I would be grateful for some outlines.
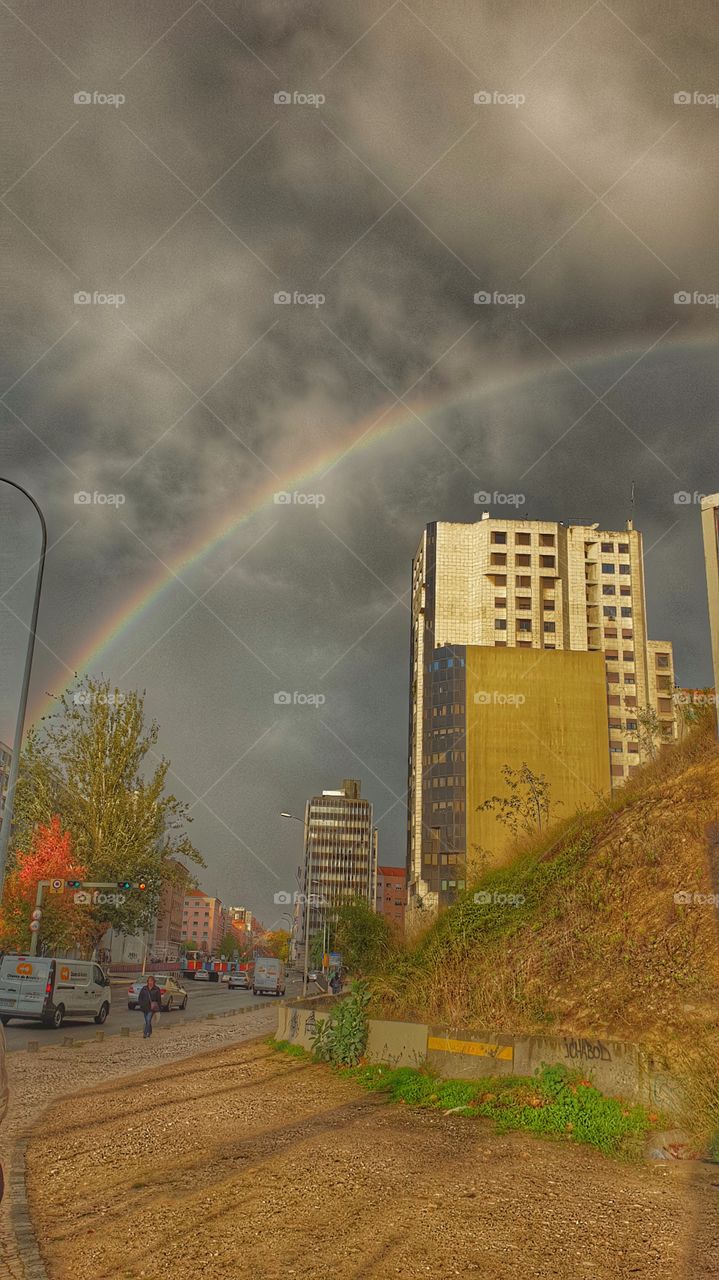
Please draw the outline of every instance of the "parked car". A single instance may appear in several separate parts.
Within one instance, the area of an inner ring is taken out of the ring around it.
[[[285,994],[285,967],[282,961],[273,957],[263,957],[256,960],[253,982],[253,991],[254,995],[263,994],[272,994],[280,996]]]
[[[185,1009],[187,1004],[188,992],[170,975],[154,975],[156,983],[160,990],[160,1003],[162,1012],[169,1012],[174,1008]],[[139,994],[146,982],[146,978],[141,978],[132,983],[128,989],[128,1008],[133,1010],[139,1007],[138,1002]]]
[[[98,1025],[103,1025],[110,1011],[111,997],[109,978],[96,962],[52,957],[41,957],[23,954],[6,954],[0,963],[0,1020],[4,1026],[13,1018],[38,1021],[58,1030],[66,1017],[92,1017]]]
[[[228,983],[229,989],[244,989],[249,990],[252,986],[252,971],[243,970],[232,972],[229,976],[229,981]]]

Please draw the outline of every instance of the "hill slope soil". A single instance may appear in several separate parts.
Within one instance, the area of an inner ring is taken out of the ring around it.
[[[398,952],[374,984],[379,1007],[396,1016],[411,1015],[455,1026],[500,1028],[508,1032],[558,1034],[564,1030],[661,1046],[719,1046],[719,750],[711,733],[704,731],[647,770],[608,804],[549,833],[505,867],[486,874],[476,886],[485,901],[475,902],[472,892],[443,914],[407,953]]]

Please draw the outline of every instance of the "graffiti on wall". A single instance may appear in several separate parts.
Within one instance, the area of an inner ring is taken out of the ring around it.
[[[565,1056],[571,1060],[603,1061],[607,1062],[612,1060],[612,1056],[608,1047],[601,1041],[582,1038],[573,1038],[568,1040],[564,1039]]]

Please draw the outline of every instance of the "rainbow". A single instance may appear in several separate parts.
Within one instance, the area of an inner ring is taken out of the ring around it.
[[[73,670],[87,671],[96,666],[104,651],[144,616],[180,575],[212,553],[214,549],[273,503],[273,495],[280,490],[292,490],[324,476],[345,457],[395,432],[419,423],[421,417],[519,389],[546,375],[558,377],[565,376],[559,363],[552,357],[488,382],[450,400],[445,397],[415,401],[414,406],[398,403],[359,423],[342,443],[304,463],[302,470],[284,477],[280,485],[276,479],[256,491],[247,508],[238,514],[236,506],[200,534],[193,545],[184,549],[128,599],[124,600],[110,616],[106,617],[71,663]],[[644,355],[647,351],[645,337],[620,350],[576,354],[577,368],[587,368],[614,359]],[[676,339],[663,345],[673,350],[686,347],[716,349],[716,337],[704,331],[701,335]],[[52,699],[67,686],[67,679],[63,676],[53,688],[50,701],[44,698],[41,709],[32,716],[36,719],[48,709]]]

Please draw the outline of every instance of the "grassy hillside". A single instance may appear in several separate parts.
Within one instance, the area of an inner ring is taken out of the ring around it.
[[[709,903],[676,903],[675,893],[710,894],[719,891],[719,865],[713,883],[705,828],[719,819],[719,750],[709,723],[636,774],[630,785],[605,805],[565,823],[522,851],[508,865],[485,874],[457,904],[442,914],[409,948],[395,952],[373,982],[376,1003],[393,1016],[413,1016],[453,1025],[557,1034],[564,1030],[624,1039],[691,1052],[719,1043],[719,911]],[[520,902],[513,905],[493,895],[514,895]]]

